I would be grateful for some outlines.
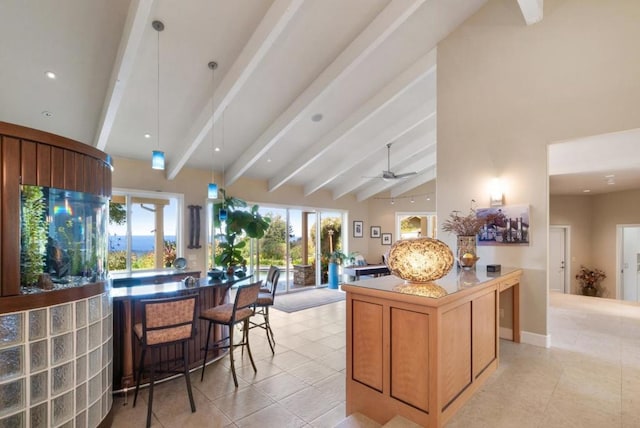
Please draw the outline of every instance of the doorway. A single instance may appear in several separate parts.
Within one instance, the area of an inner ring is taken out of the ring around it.
[[[549,227],[549,291],[571,294],[570,283],[567,273],[571,271],[567,258],[567,254],[570,254],[569,247],[569,239],[570,226],[559,226],[554,225]]]
[[[619,253],[619,259],[620,273],[617,294],[622,300],[636,302],[640,301],[640,292],[639,288],[640,282],[640,225],[625,225],[623,226],[618,226],[618,234],[617,234]]]

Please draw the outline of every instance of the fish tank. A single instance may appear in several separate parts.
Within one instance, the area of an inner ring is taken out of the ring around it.
[[[29,185],[22,185],[20,207],[20,277],[22,293],[32,293],[80,286],[105,280],[107,276],[107,250],[108,198],[86,193],[54,188]]]

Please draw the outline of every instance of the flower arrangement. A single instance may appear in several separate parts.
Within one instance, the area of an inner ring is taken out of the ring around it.
[[[486,221],[486,219],[478,218],[474,209],[470,209],[469,215],[464,216],[460,216],[458,211],[454,211],[450,214],[448,219],[442,224],[442,231],[453,233],[458,236],[473,236],[479,233]]]
[[[594,288],[601,281],[606,278],[606,274],[601,270],[596,268],[592,269],[586,267],[581,265],[575,278],[580,281],[582,287],[589,287]]]

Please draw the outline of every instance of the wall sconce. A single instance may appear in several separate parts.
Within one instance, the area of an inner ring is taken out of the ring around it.
[[[498,178],[492,179],[489,187],[490,189],[490,207],[500,206],[504,205],[504,185],[502,181]]]

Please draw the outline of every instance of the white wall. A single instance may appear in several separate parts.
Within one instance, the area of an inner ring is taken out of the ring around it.
[[[479,254],[482,259],[525,268],[521,296],[522,330],[545,338],[547,334],[547,247],[548,213],[547,145],[553,142],[640,127],[640,50],[636,47],[640,36],[640,2],[633,0],[545,0],[543,22],[526,27],[516,0],[489,0],[485,6],[457,29],[438,46],[438,215],[440,223],[452,210],[465,210],[473,197],[482,205],[488,204],[487,183],[493,177],[502,177],[507,183],[506,201],[510,204],[530,204],[531,244],[527,247],[482,247]],[[451,246],[454,238],[443,236]]]

